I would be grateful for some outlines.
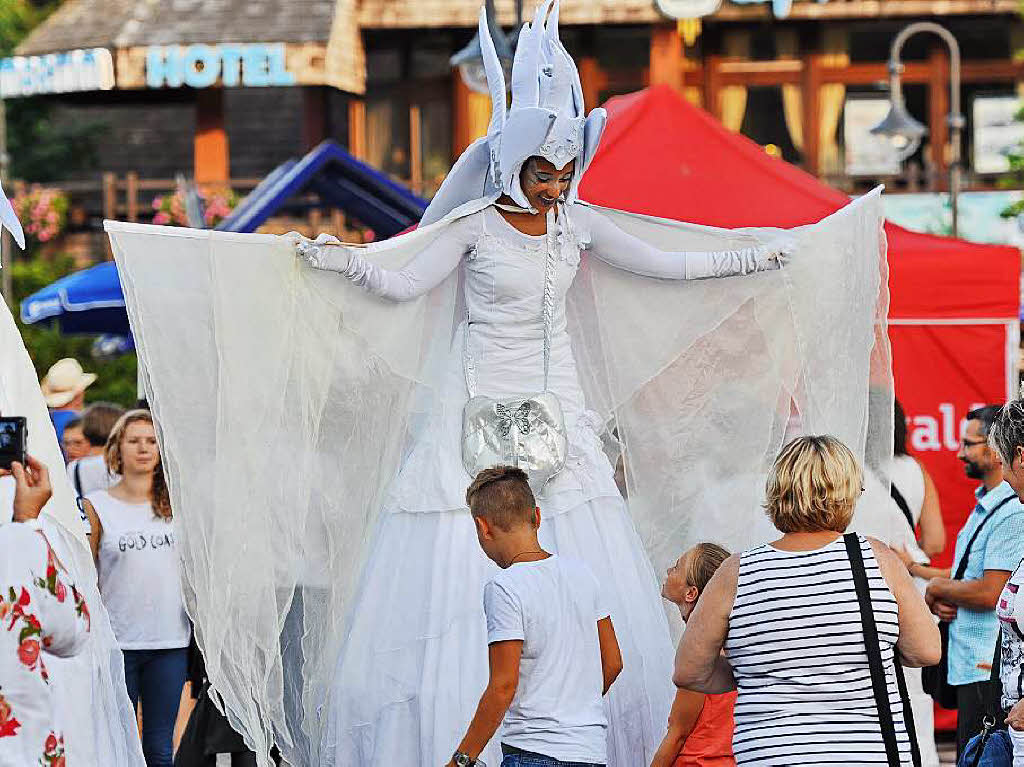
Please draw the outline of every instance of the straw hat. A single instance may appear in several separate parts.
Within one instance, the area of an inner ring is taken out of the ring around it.
[[[73,358],[65,358],[58,361],[51,367],[41,383],[42,393],[48,407],[53,408],[59,408],[63,407],[73,400],[76,396],[97,380],[96,374],[90,373],[85,373],[79,362]]]

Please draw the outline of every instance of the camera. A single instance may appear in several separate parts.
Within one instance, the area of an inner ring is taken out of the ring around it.
[[[24,467],[27,457],[27,422],[25,417],[0,417],[0,469],[9,470],[13,462],[20,462]]]

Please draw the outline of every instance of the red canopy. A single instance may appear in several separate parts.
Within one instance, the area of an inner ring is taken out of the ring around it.
[[[758,144],[728,130],[705,112],[687,102],[668,86],[659,86],[608,101],[609,123],[600,149],[583,182],[581,196],[590,202],[667,218],[723,227],[760,226],[791,227],[816,222],[849,202],[848,196],[831,188],[795,166],[766,154]],[[890,259],[891,318],[939,319],[972,318],[1014,318],[1018,317],[1020,255],[1016,248],[980,244],[912,232],[887,223]]]

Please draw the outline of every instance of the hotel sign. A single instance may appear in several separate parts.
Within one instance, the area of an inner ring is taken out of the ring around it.
[[[10,57],[0,60],[0,98],[11,98],[35,95],[107,90],[114,88],[115,80],[113,58],[106,48],[80,49],[43,55]]]
[[[199,89],[221,84],[226,87],[254,87],[291,86],[296,84],[296,76],[288,69],[286,61],[286,47],[284,43],[268,44],[231,44],[175,46],[151,46],[146,49],[146,86],[150,88],[175,87],[186,86]]]

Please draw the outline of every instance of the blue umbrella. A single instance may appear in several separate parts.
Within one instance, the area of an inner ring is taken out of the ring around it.
[[[105,334],[129,336],[130,332],[123,294],[114,262],[108,261],[66,276],[26,298],[21,305],[21,319],[25,323],[55,322],[64,333],[93,334]]]

